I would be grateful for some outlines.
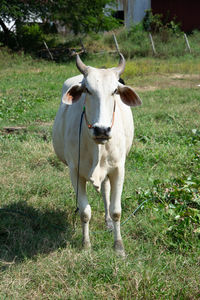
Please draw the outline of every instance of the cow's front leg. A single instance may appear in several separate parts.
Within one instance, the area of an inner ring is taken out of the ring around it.
[[[115,169],[109,176],[111,184],[111,193],[110,214],[113,221],[114,229],[114,248],[117,254],[121,256],[125,256],[125,253],[121,235],[120,228],[121,208],[121,196],[123,187],[124,177],[124,166]]]
[[[106,177],[106,178],[103,182],[101,186],[101,189],[104,202],[105,214],[105,219],[106,225],[108,230],[113,230],[113,222],[110,216],[110,210],[109,212],[110,202],[110,189],[111,189],[110,185],[110,181],[108,177]]]
[[[84,248],[86,249],[90,248],[91,244],[90,245],[89,228],[89,222],[91,218],[91,208],[89,204],[88,205],[88,201],[86,193],[86,181],[84,178],[80,177],[79,178],[78,197],[77,202],[79,210],[81,222],[82,222],[83,241],[82,243]],[[75,169],[73,173],[73,171],[70,172],[71,176],[72,183],[76,194],[77,192],[77,175],[75,171]]]

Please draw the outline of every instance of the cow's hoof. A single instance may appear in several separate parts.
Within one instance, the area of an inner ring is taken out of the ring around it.
[[[124,246],[123,245],[122,240],[118,240],[114,242],[114,249],[116,254],[121,257],[125,258],[126,255],[125,254]]]
[[[91,244],[90,241],[83,241],[82,244],[84,250],[89,250],[91,248]]]
[[[106,220],[106,227],[108,231],[113,231],[114,227],[113,225],[113,221],[110,219],[111,220]]]

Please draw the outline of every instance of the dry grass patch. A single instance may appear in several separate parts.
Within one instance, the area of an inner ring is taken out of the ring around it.
[[[200,75],[194,74],[178,74],[174,73],[176,74],[165,75],[167,74],[163,74],[155,75],[153,79],[152,76],[146,76],[146,77],[139,80],[138,79],[134,82],[128,80],[127,83],[135,88],[135,90],[139,92],[148,91],[154,91],[158,89],[167,89],[172,87],[183,88],[190,88],[195,89],[193,88],[200,89],[197,84],[200,84]],[[146,82],[148,82],[148,85],[146,85]]]

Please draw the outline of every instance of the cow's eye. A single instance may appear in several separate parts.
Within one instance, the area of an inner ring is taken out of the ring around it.
[[[85,88],[86,93],[91,94],[91,92],[87,89],[89,88]]]
[[[115,89],[113,93],[112,92],[113,96],[115,94],[117,94],[118,89]]]

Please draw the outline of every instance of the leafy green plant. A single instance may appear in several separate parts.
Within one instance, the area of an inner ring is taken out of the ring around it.
[[[43,34],[41,29],[37,23],[36,24],[26,25],[20,25],[20,26],[17,31],[17,36],[20,47],[24,49],[25,52],[34,52],[40,48],[43,42]]]
[[[180,33],[180,24],[175,21],[175,19],[171,20],[167,19],[164,19],[162,14],[153,14],[151,9],[147,10],[144,18],[142,22],[143,27],[145,31],[148,31],[154,33],[158,33],[164,31],[170,31],[176,34]]]
[[[162,16],[161,14],[153,14],[151,9],[147,9],[146,12],[145,16],[142,22],[143,27],[145,31],[154,32],[152,33],[159,32],[160,28],[162,28],[163,27]]]
[[[170,249],[177,247],[177,243],[179,244],[181,249],[187,249],[191,247],[194,239],[193,236],[197,238],[200,233],[200,177],[189,176],[191,177],[186,177],[174,179],[172,183],[167,183],[163,184],[156,180],[152,189],[150,190],[138,190],[137,193],[139,200],[139,202],[145,199],[149,201],[156,207],[156,203],[160,204],[158,207],[158,211],[163,211],[162,213],[166,222],[166,225],[163,232],[167,235],[170,240],[167,242]]]

